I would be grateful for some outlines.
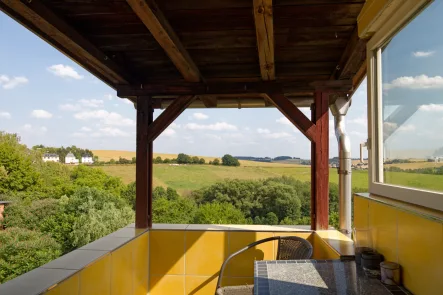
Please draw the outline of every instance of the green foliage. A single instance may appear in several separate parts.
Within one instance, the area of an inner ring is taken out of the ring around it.
[[[168,158],[167,158],[163,160],[163,163],[167,164],[171,163],[171,160]]]
[[[36,231],[18,228],[9,228],[3,231],[0,231],[0,283],[3,283],[35,268],[47,263],[61,255],[60,245],[53,239],[47,235]]]
[[[222,165],[227,166],[240,166],[240,161],[239,163],[238,159],[237,159],[230,155],[229,154],[225,154],[222,158]]]
[[[33,152],[28,150],[25,145],[20,144],[20,138],[15,134],[10,134],[0,131],[0,193],[3,193],[11,191],[16,192],[30,190],[39,185],[41,180],[38,173],[31,163],[36,160],[40,160]]]
[[[228,203],[221,203],[215,202],[213,203],[207,203],[200,206],[199,207],[195,215],[194,223],[201,224],[246,224],[248,223],[243,214],[239,209],[235,208],[232,204]]]
[[[196,209],[195,201],[181,197],[175,200],[170,200],[164,197],[157,197],[153,202],[153,223],[167,223],[184,224],[188,224],[193,222]]]
[[[72,170],[71,177],[74,185],[78,187],[92,187],[110,192],[117,195],[120,195],[121,190],[124,189],[124,185],[120,178],[107,175],[102,169],[98,168],[89,167],[84,165],[79,165]]]
[[[28,201],[17,201],[11,204],[5,208],[4,215],[4,219],[2,223],[5,227],[10,228],[15,227],[24,228],[32,230],[37,230],[41,228],[41,223],[48,217],[56,214],[58,210],[59,202],[55,199],[44,199],[30,202]]]
[[[129,160],[125,158],[119,157],[119,160],[115,163],[118,164],[131,164],[131,160]]]
[[[199,160],[199,164],[205,164],[205,159],[204,158],[200,158]]]
[[[192,163],[192,158],[188,155],[183,153],[179,153],[181,154],[178,154],[177,159],[177,163],[180,164],[188,164]]]
[[[154,165],[155,164],[159,164],[163,163],[163,161],[161,157],[159,156],[157,157],[153,160]]]
[[[220,165],[220,163],[219,159],[215,158],[217,159],[215,159],[212,161],[212,165],[216,165],[216,166]]]

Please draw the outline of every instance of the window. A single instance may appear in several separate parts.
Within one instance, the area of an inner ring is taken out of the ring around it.
[[[369,100],[371,149],[371,175],[370,192],[436,209],[443,210],[443,36],[441,32],[443,25],[443,1],[435,1],[424,8],[416,5],[418,1],[405,1],[405,3],[371,40],[368,45],[369,70],[368,74],[370,87]],[[416,16],[405,17],[415,10]],[[388,32],[396,27],[394,34]]]

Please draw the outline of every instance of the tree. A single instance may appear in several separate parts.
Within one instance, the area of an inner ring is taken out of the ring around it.
[[[218,166],[220,163],[219,159],[214,159],[212,162],[212,164]]]
[[[165,158],[163,161],[163,163],[167,164],[171,163],[171,160],[169,158]]]
[[[116,161],[113,159],[111,159],[109,162],[109,164],[113,164],[111,165],[116,164]]]
[[[192,157],[192,164],[199,164],[200,159],[196,156]]]
[[[205,159],[204,158],[200,158],[199,163],[200,164],[205,164]]]
[[[163,163],[163,161],[161,157],[159,156],[157,156],[154,160],[154,164],[159,164]]]
[[[34,187],[38,186],[41,180],[38,173],[32,165],[33,161],[42,161],[33,151],[27,149],[25,145],[20,144],[20,138],[15,134],[11,134],[0,131],[0,193],[4,193],[9,191],[13,191],[17,192],[30,190]]]
[[[182,164],[187,164],[192,163],[192,160],[190,156],[186,154],[182,153],[180,153],[179,155],[178,153],[177,159],[177,163]]]
[[[153,202],[153,223],[163,223],[188,224],[193,222],[196,209],[196,205],[192,200],[183,198],[181,197],[175,200],[169,200],[164,197],[156,198]]]
[[[208,163],[209,165],[213,165],[213,161],[209,161]]]
[[[0,283],[3,283],[31,270],[45,264],[61,255],[61,247],[56,241],[49,236],[39,232],[26,229],[16,228],[9,228],[3,231],[0,231]]]
[[[246,224],[247,222],[242,212],[234,207],[232,204],[226,203],[209,203],[199,206],[199,207],[195,215],[194,223],[201,224]]]
[[[130,164],[131,162],[131,161],[125,158],[119,157],[119,160],[116,162],[119,164]]]
[[[136,157],[132,157],[131,162],[132,164],[136,164]]]
[[[222,165],[227,166],[240,166],[238,159],[237,159],[232,156],[228,154],[225,154],[222,158]]]
[[[122,178],[110,176],[104,171],[100,168],[90,167],[81,165],[76,167],[72,170],[71,179],[74,185],[78,187],[91,187],[101,189],[107,191],[116,195],[120,195],[121,190],[124,189],[124,185],[121,179]]]

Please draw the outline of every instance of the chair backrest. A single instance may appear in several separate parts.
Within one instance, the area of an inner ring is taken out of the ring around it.
[[[313,254],[313,248],[311,244],[306,240],[302,238],[294,236],[286,236],[282,237],[278,237],[278,250],[276,260],[287,260],[306,259],[310,259]]]

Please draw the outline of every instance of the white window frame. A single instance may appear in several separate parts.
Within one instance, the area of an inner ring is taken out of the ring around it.
[[[428,191],[420,189],[404,187],[382,183],[383,179],[383,148],[382,119],[381,88],[382,84],[381,71],[381,48],[399,31],[404,27],[428,5],[433,1],[425,0],[406,0],[384,24],[380,28],[374,35],[367,44],[367,85],[368,92],[367,96],[368,116],[368,131],[369,191],[370,193],[429,208],[443,211],[443,193]]]

